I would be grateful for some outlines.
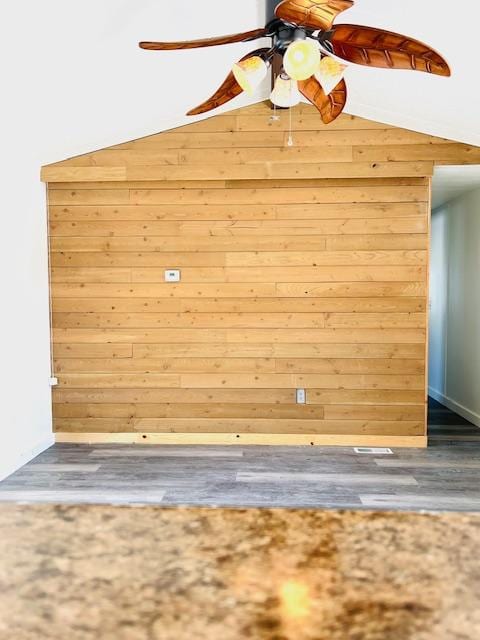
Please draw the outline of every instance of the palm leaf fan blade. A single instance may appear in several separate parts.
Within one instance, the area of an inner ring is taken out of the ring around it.
[[[234,76],[233,72],[230,72],[224,81],[211,97],[187,113],[188,116],[198,115],[217,108],[230,101],[242,93],[243,89],[238,83]],[[271,50],[268,48],[262,48],[249,53],[239,61],[243,61],[255,56],[260,56],[265,55]]]
[[[424,43],[406,36],[377,28],[346,24],[340,24],[333,27],[333,32],[329,39],[334,54],[343,59],[360,65],[383,68],[415,70],[443,76],[450,76],[451,72],[448,64],[443,57]]]
[[[139,43],[140,48],[148,50],[176,50],[200,48],[208,47],[240,42],[246,42],[263,37],[268,33],[266,28],[262,28],[246,32],[218,37],[187,41],[167,42],[156,42],[144,41]]]
[[[327,30],[331,28],[333,22],[337,15],[354,5],[354,0],[285,0],[277,6],[275,13],[276,17],[288,23],[292,23],[298,26],[309,28],[315,30]]]
[[[326,94],[317,79],[313,76],[306,80],[298,82],[299,91],[317,108],[320,113],[322,120],[325,124],[329,124],[339,117],[343,111],[347,100],[347,87],[343,78],[329,95]]]

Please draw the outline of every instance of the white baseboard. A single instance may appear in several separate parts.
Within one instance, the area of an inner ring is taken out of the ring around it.
[[[54,444],[55,440],[53,432],[46,438],[45,438],[32,447],[28,447],[27,449],[12,456],[12,459],[4,460],[0,460],[0,482],[19,469],[31,460]]]
[[[480,427],[480,415],[477,413],[470,410],[449,397],[444,395],[440,392],[436,390],[431,387],[430,386],[428,390],[430,396],[456,413],[468,420],[476,426]]]

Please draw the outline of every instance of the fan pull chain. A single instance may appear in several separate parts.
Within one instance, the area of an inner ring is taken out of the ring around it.
[[[277,107],[275,103],[273,103],[273,115],[269,117],[271,121],[279,121],[281,116],[277,115]],[[277,75],[274,71],[273,73],[273,77],[274,83],[273,81],[273,86],[275,86],[276,80],[278,76]]]
[[[294,143],[292,135],[292,107],[290,107],[289,112],[289,135],[287,141],[287,146],[291,147],[295,144]]]

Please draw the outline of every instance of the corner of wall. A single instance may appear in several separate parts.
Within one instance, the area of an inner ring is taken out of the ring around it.
[[[16,450],[8,447],[1,452],[0,459],[0,481],[1,481],[8,477],[34,458],[54,444],[54,434],[52,433],[40,440],[32,446],[31,444],[22,450]]]
[[[436,400],[473,424],[480,427],[480,415],[472,411],[466,407],[440,392],[429,386],[429,395]]]

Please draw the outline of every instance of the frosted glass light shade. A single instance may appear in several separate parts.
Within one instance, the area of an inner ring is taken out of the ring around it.
[[[312,40],[298,40],[290,44],[285,53],[283,62],[285,71],[290,78],[298,81],[310,78],[317,70],[319,66],[321,57],[318,44]]]
[[[266,78],[268,70],[268,65],[260,56],[253,56],[233,65],[232,71],[236,80],[242,89],[249,95],[253,95],[255,91],[263,80]]]
[[[301,101],[301,95],[298,89],[297,81],[290,78],[286,74],[282,74],[277,77],[273,91],[271,92],[270,99],[273,104],[279,107],[286,108],[296,106]]]
[[[347,66],[330,57],[327,56],[323,57],[315,74],[315,77],[322,87],[326,95],[329,95],[337,85],[344,77]]]

